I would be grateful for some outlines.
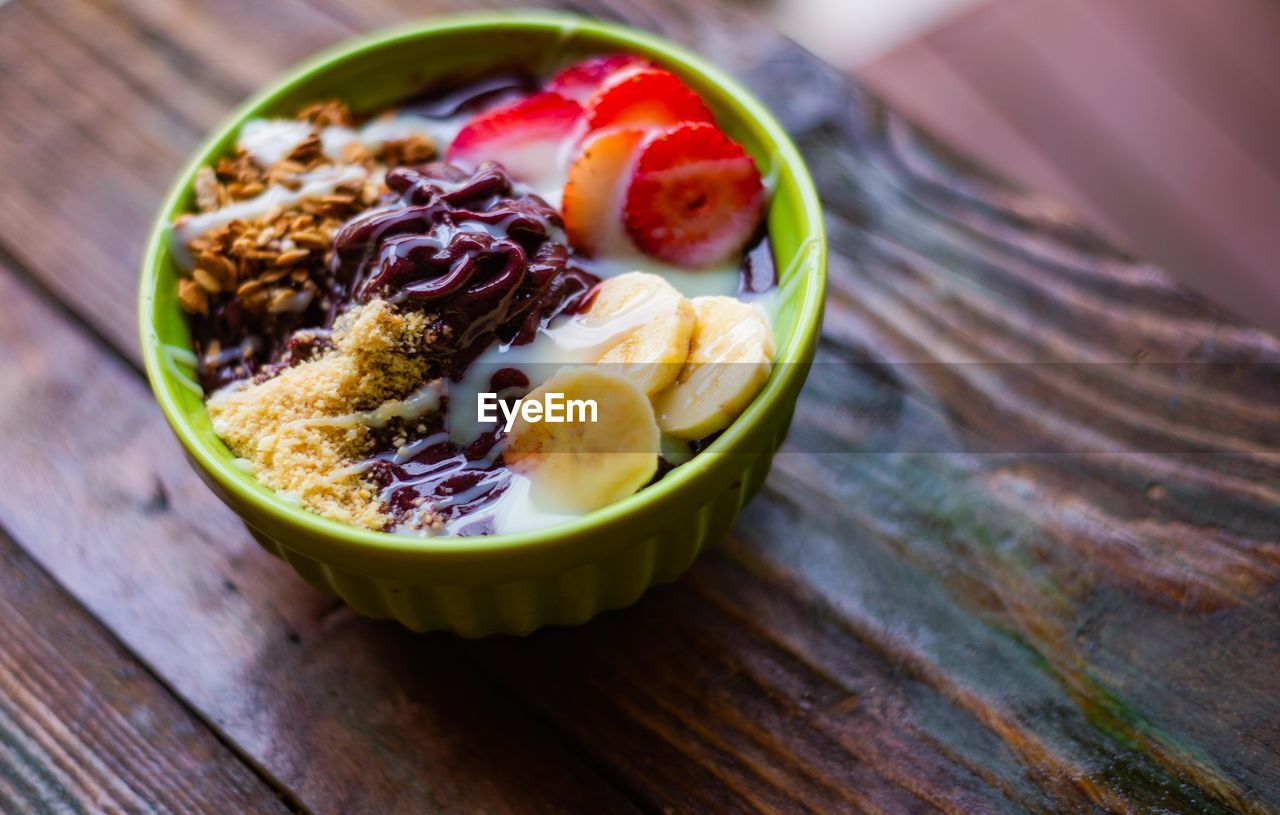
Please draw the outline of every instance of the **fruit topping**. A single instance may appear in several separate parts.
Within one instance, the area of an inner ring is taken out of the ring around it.
[[[601,344],[596,362],[633,381],[649,396],[657,394],[675,381],[688,356],[695,323],[695,312],[690,303],[669,283],[657,275],[640,272],[631,272],[603,281],[592,291],[581,319],[587,329],[605,334],[607,340]]]
[[[711,111],[697,94],[672,73],[657,68],[636,72],[610,82],[587,103],[585,113],[587,133],[595,132],[608,128],[665,128],[683,123],[702,122],[713,123]]]
[[[750,156],[712,124],[699,123],[676,126],[645,144],[626,195],[623,218],[629,235],[640,250],[663,261],[689,267],[708,267],[728,260],[741,253],[753,237],[763,217],[765,193],[758,170]]]
[[[650,61],[642,57],[628,54],[614,54],[589,58],[564,69],[555,75],[548,83],[547,90],[558,93],[568,98],[584,104],[608,81],[624,76],[628,73],[654,67]]]
[[[561,205],[568,237],[575,249],[592,256],[610,252],[619,253],[629,245],[622,219],[622,208],[628,180],[646,133],[639,130],[622,129],[606,132],[588,140],[569,169]]]
[[[565,141],[573,132],[582,111],[580,103],[553,92],[542,92],[484,113],[471,120],[457,135],[447,151],[446,160],[470,170],[486,160],[499,162],[514,179],[539,187],[553,182],[561,170],[561,154]]]
[[[507,466],[530,480],[534,497],[540,505],[556,511],[581,513],[606,506],[634,493],[651,481],[657,469],[660,437],[649,398],[630,380],[594,366],[562,369],[524,399],[543,403],[542,414],[547,415],[550,394],[559,395],[562,406],[576,400],[595,402],[596,412],[585,421],[545,422],[528,421],[523,412],[513,425],[503,457]]]
[[[697,318],[688,359],[675,384],[654,399],[659,425],[664,433],[678,438],[697,440],[723,429],[743,412],[763,386],[769,375],[776,348],[771,329],[759,309],[730,297],[698,297],[691,301]]]

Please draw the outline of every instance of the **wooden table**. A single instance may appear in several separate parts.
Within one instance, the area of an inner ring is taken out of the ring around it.
[[[691,44],[745,79],[778,113],[805,150],[825,197],[833,252],[825,339],[787,448],[732,536],[675,584],[582,627],[471,642],[364,620],[314,591],[260,549],[187,467],[139,373],[133,287],[143,237],[165,187],[196,142],[237,100],[294,61],[353,32],[472,3],[311,0],[227,0],[191,5],[162,0],[17,0],[0,8],[0,568],[0,809],[6,812],[926,812],[1280,812],[1280,341],[1185,293],[1158,269],[1116,253],[1051,204],[986,177],[920,134],[842,77],[751,19],[700,0],[567,0],[560,6],[630,21]]]

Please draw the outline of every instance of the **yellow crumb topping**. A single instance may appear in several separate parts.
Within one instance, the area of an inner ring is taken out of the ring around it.
[[[262,383],[229,386],[210,397],[207,404],[215,430],[235,454],[252,462],[256,477],[268,486],[297,498],[308,508],[331,519],[378,530],[387,522],[374,487],[352,465],[361,460],[370,447],[371,411],[412,394],[424,385],[428,366],[419,352],[432,340],[426,330],[427,318],[418,312],[402,313],[384,300],[377,300],[354,309],[336,323],[333,337],[334,347],[315,359],[297,365]]]

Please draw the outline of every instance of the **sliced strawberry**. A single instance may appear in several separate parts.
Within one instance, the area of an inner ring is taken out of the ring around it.
[[[620,253],[626,245],[627,237],[623,226],[622,209],[627,183],[647,132],[640,130],[621,129],[610,131],[589,139],[570,168],[564,189],[561,208],[567,233],[572,247],[587,254]]]
[[[640,155],[625,198],[624,219],[629,236],[642,251],[664,261],[686,267],[707,267],[729,260],[743,250],[758,228],[764,213],[764,189],[753,159],[714,125],[699,123],[676,126],[648,142]]]
[[[547,89],[584,104],[609,80],[626,72],[655,67],[652,62],[640,56],[628,54],[612,54],[589,58],[560,71],[548,82]]]
[[[665,128],[687,122],[713,122],[711,111],[697,94],[672,73],[658,69],[640,71],[610,82],[587,103],[585,115],[587,133],[615,127],[642,128]]]
[[[582,110],[578,103],[556,93],[542,92],[481,114],[473,119],[457,134],[446,154],[446,161],[471,169],[484,160],[493,160],[502,164],[513,178],[536,186],[555,176],[559,169],[560,155],[566,140],[574,131]]]

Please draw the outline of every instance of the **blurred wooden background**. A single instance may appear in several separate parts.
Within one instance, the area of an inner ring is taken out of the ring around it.
[[[1268,0],[1024,0],[771,0],[761,6],[784,30],[864,82],[898,108],[954,146],[1028,188],[1057,199],[1119,245],[1166,268],[1201,293],[1274,330],[1280,320],[1280,128],[1280,3]]]

